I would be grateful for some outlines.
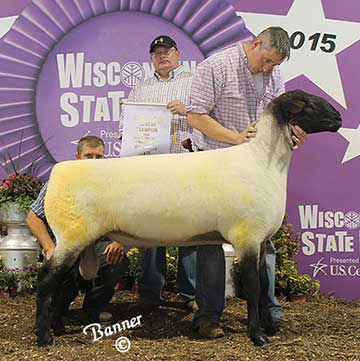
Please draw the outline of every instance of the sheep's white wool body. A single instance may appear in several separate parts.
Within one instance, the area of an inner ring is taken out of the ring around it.
[[[52,171],[45,201],[45,208],[48,221],[58,240],[57,254],[71,248],[83,248],[105,234],[119,231],[123,234],[110,233],[111,238],[121,240],[126,244],[139,246],[178,245],[199,244],[190,239],[194,236],[217,231],[229,242],[233,244],[239,256],[244,247],[257,249],[265,238],[271,236],[280,226],[285,209],[287,173],[291,154],[291,140],[287,126],[280,127],[269,112],[263,114],[258,124],[258,133],[256,138],[249,143],[223,149],[192,153],[132,157],[119,159],[72,161],[57,164]],[[124,242],[123,232],[127,237]],[[280,136],[282,132],[287,136]]]
[[[268,289],[265,260],[265,241],[280,227],[285,211],[287,176],[292,150],[292,143],[289,123],[297,125],[308,134],[324,131],[337,131],[341,125],[341,115],[332,105],[322,98],[295,89],[281,95],[269,104],[268,109],[259,119],[257,136],[250,143],[218,150],[185,154],[174,154],[102,160],[86,160],[62,163],[55,166],[51,175],[45,200],[45,214],[57,240],[55,253],[40,271],[38,279],[36,325],[37,342],[40,347],[52,344],[51,325],[56,333],[63,333],[60,308],[53,310],[54,302],[59,306],[57,295],[63,279],[80,254],[80,271],[84,278],[95,277],[97,258],[94,251],[94,241],[105,235],[124,244],[143,246],[209,244],[228,242],[232,243],[239,258],[244,257],[241,265],[248,310],[248,334],[254,345],[263,345],[269,341],[267,337],[275,334],[278,329],[271,316],[267,299]]]

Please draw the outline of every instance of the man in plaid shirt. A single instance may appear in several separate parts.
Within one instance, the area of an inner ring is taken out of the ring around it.
[[[173,115],[172,118],[170,140],[170,153],[179,153],[187,151],[182,147],[182,142],[190,136],[192,129],[188,126],[186,116],[186,106],[190,92],[192,74],[184,71],[184,69],[180,64],[180,52],[174,39],[166,35],[160,35],[153,40],[150,45],[151,60],[155,69],[154,76],[136,85],[131,91],[127,100],[128,102],[151,103],[165,103]],[[145,249],[144,256],[143,270],[139,279],[139,294],[141,306],[144,312],[148,311],[161,305],[164,301],[161,294],[165,284],[167,271],[166,262],[166,247],[161,247]],[[180,295],[190,311],[198,309],[195,302],[196,257],[196,247],[179,247],[177,278],[177,283]],[[122,132],[122,124],[120,124],[120,135]]]
[[[270,102],[284,91],[284,85],[280,73],[279,66],[290,54],[290,42],[287,32],[278,27],[270,27],[262,32],[252,42],[243,42],[211,56],[199,65],[193,80],[188,109],[188,122],[194,129],[191,139],[194,150],[199,151],[227,147],[248,142],[256,136],[256,123],[260,114]],[[225,261],[222,246],[198,246],[196,299],[199,309],[194,316],[194,327],[202,338],[218,338],[225,335],[219,323],[224,307],[225,283]],[[278,319],[280,305],[274,296],[275,264],[275,248],[269,240],[267,246],[267,267],[270,272],[269,303],[278,313]],[[296,125],[292,130],[295,148],[306,140],[306,133]]]
[[[99,271],[94,280],[86,281],[81,277],[79,270],[79,259],[68,272],[57,297],[58,304],[61,308],[61,316],[67,312],[71,303],[77,296],[80,289],[85,291],[85,296],[83,304],[83,308],[89,317],[91,321],[107,324],[111,323],[113,320],[111,313],[105,311],[106,308],[114,293],[114,288],[128,268],[128,260],[124,254],[124,246],[119,243],[111,241],[105,237],[98,240],[95,245],[95,252],[99,260]],[[36,238],[42,248],[44,257],[49,260],[54,252],[56,245],[52,232],[47,223],[45,216],[44,203],[47,186],[47,182],[43,187],[37,199],[32,203],[26,221],[32,233]],[[80,160],[87,159],[100,159],[104,158],[104,142],[99,138],[91,135],[81,138],[78,143],[76,158]],[[62,324],[53,325],[54,331],[60,333],[64,332],[64,328]]]

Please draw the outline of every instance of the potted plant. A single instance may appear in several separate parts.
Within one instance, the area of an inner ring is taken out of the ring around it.
[[[0,185],[0,206],[3,211],[3,221],[6,222],[8,215],[11,217],[14,212],[26,212],[29,208],[31,204],[37,197],[41,189],[42,185],[37,177],[29,174],[21,174],[17,172],[11,172],[2,181]]]
[[[28,293],[34,293],[36,289],[38,272],[42,266],[42,263],[38,262],[39,263],[35,263],[28,266],[24,266],[22,270],[22,271],[19,272],[19,288],[21,292]]]
[[[32,203],[37,197],[41,189],[42,185],[38,178],[33,173],[34,169],[34,165],[37,159],[33,153],[28,157],[35,158],[31,161],[25,157],[22,148],[22,142],[23,138],[21,133],[18,150],[16,158],[10,154],[5,144],[0,153],[0,166],[2,173],[6,173],[5,177],[0,183],[0,209],[2,221],[4,225],[4,235],[1,239],[0,244],[0,253],[3,257],[4,265],[9,269],[21,268],[27,263],[34,262],[38,256],[39,248],[25,223],[26,213]],[[0,143],[3,143],[0,138]]]
[[[276,286],[277,293],[281,294],[289,300],[294,301],[299,301],[303,302],[306,301],[308,295],[311,295],[319,291],[320,285],[319,281],[312,279],[309,275],[305,274],[300,274],[296,267],[296,262],[292,260],[284,261],[281,269],[277,269],[276,274],[277,281]]]
[[[319,281],[314,280],[308,274],[300,274],[297,268],[297,264],[293,259],[299,251],[299,234],[293,235],[292,225],[287,222],[287,217],[285,216],[283,223],[277,233],[272,237],[272,241],[276,249],[276,293],[284,296],[289,300],[297,300],[306,301],[307,296],[319,291],[320,285]]]
[[[16,271],[3,269],[0,273],[0,295],[5,296],[10,296],[14,297],[17,293],[18,279],[18,275]]]
[[[42,185],[37,177],[27,174],[21,174],[17,172],[10,172],[0,184],[0,208],[2,215],[2,220],[6,227],[6,236],[1,239],[0,244],[0,253],[3,257],[5,266],[10,269],[21,268],[27,263],[33,262],[37,259],[39,252],[39,247],[27,226],[25,220],[26,216],[26,212],[29,208],[31,204],[37,197],[41,189]]]
[[[288,288],[289,286],[289,295],[290,293],[289,299],[292,301],[305,302],[308,295],[311,295],[319,291],[320,287],[319,281],[313,279],[307,274],[302,275],[298,274],[298,276],[294,278],[290,278]]]

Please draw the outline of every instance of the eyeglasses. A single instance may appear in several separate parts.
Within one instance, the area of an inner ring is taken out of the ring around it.
[[[173,47],[162,51],[156,51],[151,53],[151,56],[154,57],[160,57],[164,55],[165,56],[169,56],[172,51],[176,49]]]

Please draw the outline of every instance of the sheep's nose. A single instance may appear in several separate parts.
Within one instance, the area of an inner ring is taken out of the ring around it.
[[[335,123],[333,125],[334,131],[336,131],[340,128],[342,124],[342,120],[341,116],[339,112],[336,112]]]

